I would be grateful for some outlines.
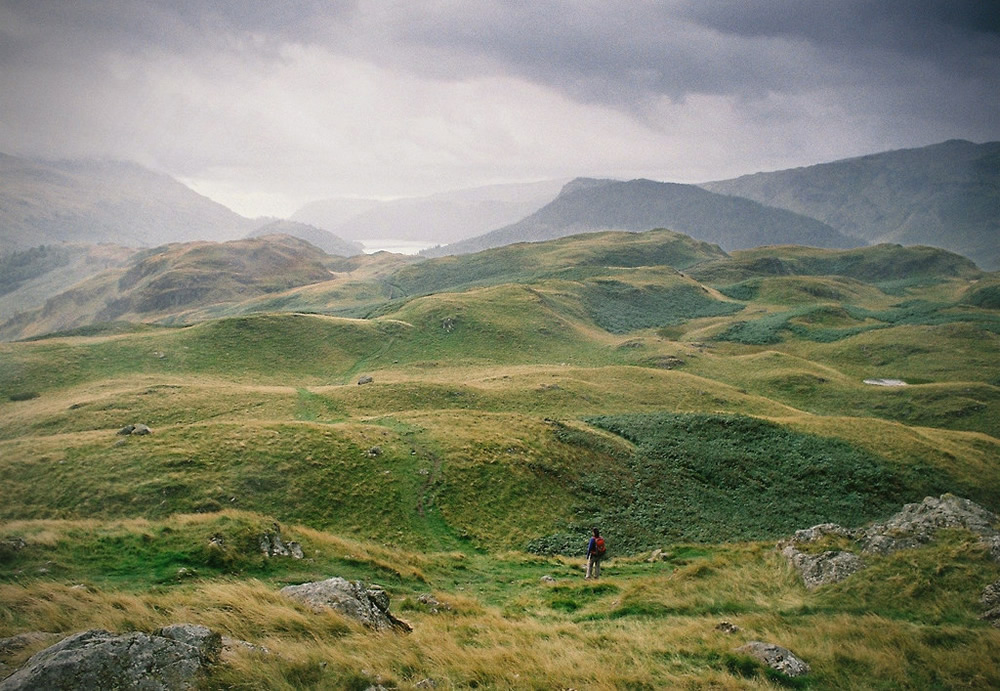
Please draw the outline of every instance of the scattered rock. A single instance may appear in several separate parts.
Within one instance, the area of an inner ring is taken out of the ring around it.
[[[130,424],[125,426],[118,430],[117,435],[127,436],[130,435],[138,435],[138,436],[151,434],[152,430],[145,424],[138,423],[136,424]]]
[[[277,523],[273,523],[272,527],[272,531],[263,533],[258,538],[258,542],[261,552],[269,557],[282,556],[289,556],[296,559],[300,559],[304,558],[304,554],[300,544],[294,541],[284,542],[280,533],[280,527]],[[213,541],[217,538],[213,537]]]
[[[266,647],[253,644],[242,640],[236,639],[226,636],[222,636],[221,641],[221,646],[220,661],[227,662],[235,658],[239,651],[254,653],[261,655],[272,655],[271,651]]]
[[[730,622],[726,621],[721,621],[714,629],[729,634],[733,634],[737,633],[742,630],[736,625]]]
[[[153,691],[195,688],[197,676],[204,666],[217,660],[221,645],[219,636],[204,627],[178,624],[151,634],[132,632],[118,635],[102,630],[91,630],[75,634],[36,654],[10,676],[0,682],[0,691],[42,691],[78,689],[110,689]]]
[[[751,641],[744,645],[736,648],[734,652],[745,654],[790,677],[797,677],[809,673],[810,669],[809,665],[787,649],[774,644],[757,641]]]
[[[360,385],[368,384],[374,381],[372,376],[368,375],[363,375],[358,379],[357,384]]]
[[[442,611],[451,611],[452,609],[451,605],[441,602],[436,599],[429,593],[425,593],[418,596],[416,600],[429,608],[430,613],[436,614]]]
[[[887,387],[903,387],[908,385],[905,381],[898,379],[876,378],[872,379],[863,379],[863,384]]]
[[[326,609],[332,609],[358,621],[369,628],[380,631],[392,629],[407,632],[413,630],[410,625],[389,613],[389,596],[382,587],[374,584],[367,585],[359,581],[351,582],[339,577],[334,577],[323,581],[283,587],[280,592],[289,597],[305,604],[317,612]]]
[[[11,553],[20,551],[27,547],[27,543],[23,538],[16,536],[0,539],[0,553],[6,552],[7,553]]]
[[[366,455],[369,457],[374,458],[380,456],[382,453],[382,449],[378,446],[374,446],[367,450]]]
[[[855,532],[833,523],[825,523],[806,529],[796,531],[792,540],[794,543],[808,543],[815,542],[826,536],[830,535],[844,537],[852,539],[856,537]]]
[[[437,688],[437,684],[432,678],[426,678],[414,684],[414,688],[421,689],[430,689]]]
[[[540,577],[540,581],[547,584],[551,584],[556,582],[556,579],[550,575],[544,575]]]

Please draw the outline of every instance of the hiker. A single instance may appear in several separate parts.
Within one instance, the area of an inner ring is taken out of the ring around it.
[[[587,552],[586,579],[594,578],[598,579],[600,575],[600,565],[606,550],[604,538],[601,537],[597,527],[592,530],[593,534],[588,543]]]

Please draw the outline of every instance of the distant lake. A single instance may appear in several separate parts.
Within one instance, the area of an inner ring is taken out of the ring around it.
[[[381,251],[412,255],[419,253],[420,251],[436,244],[425,241],[415,241],[384,239],[378,239],[362,243],[365,253],[369,254]]]

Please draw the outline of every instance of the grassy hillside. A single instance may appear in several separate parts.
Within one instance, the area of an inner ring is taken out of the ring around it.
[[[944,252],[885,247],[846,252],[781,247],[733,256],[666,231],[637,234],[603,233],[443,260],[357,257],[322,266],[331,279],[238,302],[211,304],[162,318],[221,315],[184,326],[113,323],[0,347],[0,637],[33,630],[70,632],[91,626],[152,629],[170,622],[197,621],[276,652],[273,656],[243,650],[218,670],[205,687],[267,688],[412,688],[428,677],[445,688],[857,687],[870,688],[988,686],[996,682],[998,635],[979,616],[978,594],[1000,571],[968,533],[947,532],[929,548],[871,560],[870,568],[835,586],[806,591],[772,547],[795,530],[831,520],[854,527],[893,514],[904,503],[951,491],[1000,511],[1000,457],[997,280]],[[383,583],[413,634],[373,636],[335,614],[317,616],[277,595],[280,586],[336,575]],[[732,649],[753,638],[773,640],[809,660],[814,671],[802,682],[775,675]],[[603,528],[612,550],[601,582],[582,580],[581,554],[594,524]],[[262,557],[254,540],[275,522],[305,549],[304,561]],[[149,424],[149,436],[118,435],[120,427]],[[903,378],[906,387],[866,385],[871,378]],[[10,655],[0,663],[14,666],[39,646]],[[723,618],[740,626],[737,635],[715,629]]]

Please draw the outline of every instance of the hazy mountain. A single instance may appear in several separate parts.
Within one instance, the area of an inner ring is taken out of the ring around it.
[[[302,239],[332,255],[348,257],[363,253],[363,246],[359,243],[346,241],[326,230],[302,223],[274,218],[246,235],[247,238],[258,237],[275,234],[283,234]]]
[[[328,199],[307,204],[292,215],[290,219],[329,229],[341,238],[367,242],[378,240],[425,241],[429,244],[451,242],[475,236],[497,227],[514,222],[535,211],[554,198],[565,181],[547,181],[535,183],[497,185],[459,190],[422,197],[383,201],[348,199]]]
[[[0,323],[4,322],[17,313],[41,306],[47,299],[100,272],[123,264],[138,250],[109,244],[87,245],[58,244],[35,247],[0,256]]]
[[[909,245],[921,244],[939,247],[963,254],[987,270],[1000,269],[1000,142],[977,144],[960,139],[922,148],[892,151],[801,168],[749,175],[730,180],[705,183],[703,188],[716,192],[735,195],[817,218],[843,233],[872,243],[891,242]]]
[[[103,272],[46,301],[44,307],[20,314],[0,325],[0,339],[10,340],[102,322],[122,320],[137,322],[150,321],[205,305],[243,301],[294,287],[328,280],[332,275],[325,263],[331,258],[320,249],[300,239],[284,235],[270,236],[219,243],[199,242],[167,245],[139,253],[123,266]]]
[[[79,161],[42,162],[0,154],[0,254],[26,248],[63,242],[80,243],[111,243],[128,246],[155,246],[171,242],[234,239],[245,234],[255,223],[197,193],[169,176],[153,172],[135,164],[119,162]]]
[[[618,181],[581,178],[568,183],[555,200],[521,221],[474,238],[426,251],[428,255],[461,254],[523,241],[535,242],[583,232],[606,230],[640,231],[662,227],[717,245],[726,250],[778,244],[798,244],[825,248],[858,246],[864,243],[845,236],[822,222],[781,209],[771,208],[746,199],[713,193],[696,186],[644,180]]]

